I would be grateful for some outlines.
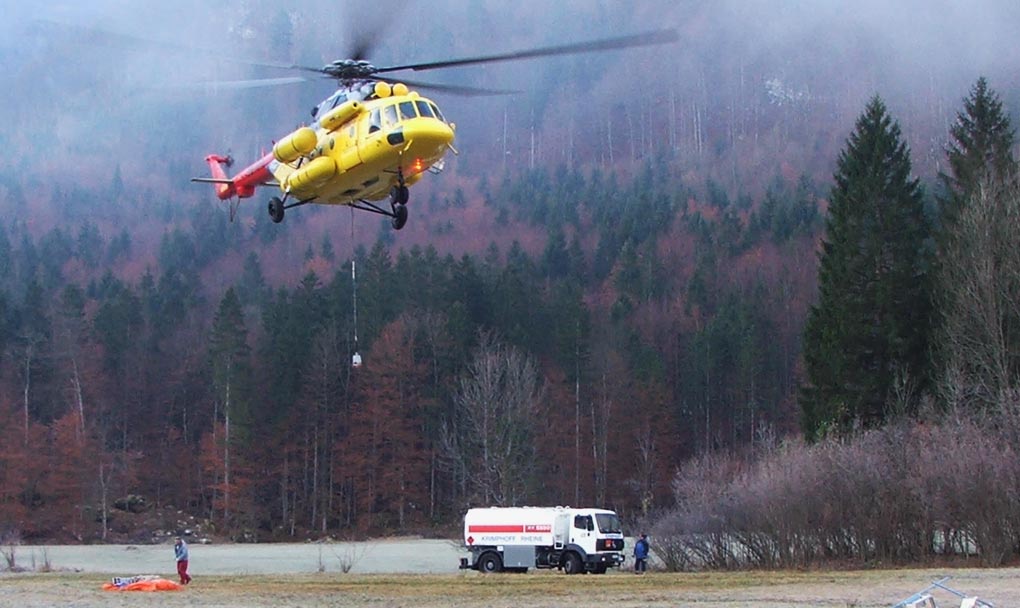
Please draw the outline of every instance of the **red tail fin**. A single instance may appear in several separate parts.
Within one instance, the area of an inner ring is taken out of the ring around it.
[[[225,200],[235,195],[235,187],[233,181],[229,179],[223,169],[223,165],[230,167],[234,160],[229,156],[225,157],[213,154],[206,157],[205,159],[209,166],[211,174],[216,185],[215,187],[218,198]]]
[[[270,163],[275,159],[272,153],[266,155],[231,178],[227,176],[224,170],[224,166],[229,168],[233,163],[233,159],[229,156],[209,155],[205,159],[209,166],[212,177],[208,178],[192,178],[193,182],[215,184],[216,193],[219,199],[224,200],[235,197],[244,198],[253,196],[257,187],[267,183],[273,178],[269,168]]]

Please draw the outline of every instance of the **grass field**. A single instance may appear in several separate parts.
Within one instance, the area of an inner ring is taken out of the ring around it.
[[[840,572],[755,572],[680,574],[650,573],[641,577],[625,571],[603,575],[571,576],[546,571],[523,574],[482,575],[474,572],[443,574],[370,574],[214,575],[196,578],[194,583],[181,591],[157,593],[105,592],[100,587],[109,577],[83,573],[0,574],[0,606],[31,608],[73,606],[78,608],[143,607],[288,607],[333,606],[430,608],[435,607],[549,607],[602,605],[623,608],[679,606],[710,606],[716,608],[758,607],[889,607],[942,576],[953,576],[948,585],[976,595],[1000,608],[1013,605],[1020,596],[1020,572],[1016,569],[956,569],[948,571],[904,569]],[[936,595],[940,607],[959,605],[959,600],[944,591]]]

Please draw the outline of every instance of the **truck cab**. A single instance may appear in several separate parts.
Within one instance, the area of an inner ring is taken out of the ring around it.
[[[568,540],[559,556],[557,566],[569,574],[583,572],[604,573],[608,568],[621,565],[624,560],[623,554],[624,542],[619,518],[615,512],[595,509],[583,509],[573,515],[569,530]]]

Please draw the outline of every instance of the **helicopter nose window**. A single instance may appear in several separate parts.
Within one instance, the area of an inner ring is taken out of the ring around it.
[[[422,117],[433,118],[435,117],[429,105],[425,102],[421,100],[417,100],[416,105],[419,113]]]
[[[369,133],[372,133],[381,130],[380,114],[380,110],[377,108],[371,112],[370,117]]]
[[[438,107],[431,103],[429,103],[429,106],[433,112],[436,118],[444,122],[446,122],[444,117],[438,108]]]
[[[410,119],[417,118],[417,114],[414,108],[414,103],[409,101],[399,103],[399,107],[401,119],[406,120]]]
[[[384,126],[391,126],[396,125],[398,121],[396,109],[395,105],[388,105],[382,109],[382,113],[383,123]]]

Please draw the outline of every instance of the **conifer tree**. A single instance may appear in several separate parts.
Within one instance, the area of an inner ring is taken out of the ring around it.
[[[238,298],[246,305],[255,305],[261,307],[270,298],[271,294],[268,290],[258,253],[250,252],[245,260],[243,270],[237,286]]]
[[[18,313],[19,321],[15,336],[20,395],[23,405],[25,434],[27,439],[30,420],[48,421],[52,419],[52,393],[54,386],[52,379],[52,322],[47,312],[46,295],[38,281],[32,280],[27,286],[22,306]]]
[[[263,310],[256,359],[259,364],[257,376],[260,386],[259,397],[254,403],[252,414],[259,427],[277,432],[277,425],[284,424],[292,412],[301,389],[302,373],[312,340],[311,327],[303,322],[305,310],[300,308],[296,297],[286,288],[280,288],[274,293],[270,292]]]
[[[335,261],[336,254],[331,240],[328,233],[324,234],[321,246],[321,253],[323,258],[331,262]]]
[[[541,270],[547,279],[559,279],[569,274],[570,270],[570,259],[567,252],[567,246],[565,234],[560,226],[552,226],[549,231],[548,240],[540,262]]]
[[[224,436],[223,441],[223,502],[224,520],[230,520],[231,463],[231,445],[243,431],[247,417],[243,407],[244,388],[249,384],[249,350],[241,305],[232,286],[226,292],[214,317],[209,349],[217,409],[222,406]],[[214,426],[217,421],[214,414]]]
[[[12,248],[6,231],[2,225],[0,225],[0,279],[5,279],[11,275],[13,269],[12,258]]]
[[[367,255],[361,250],[356,255],[358,303],[370,302],[372,306],[366,306],[359,311],[358,321],[360,325],[358,332],[364,347],[370,347],[371,341],[381,333],[382,328],[398,315],[396,290],[399,282],[395,278],[394,267],[389,248],[382,241],[377,240]]]
[[[810,310],[805,329],[804,349],[807,383],[801,394],[802,426],[808,438],[817,438],[831,431],[842,432],[856,425],[875,427],[886,420],[893,402],[910,409],[909,393],[926,388],[928,348],[931,330],[930,277],[930,225],[923,212],[922,195],[917,179],[910,178],[911,162],[898,125],[888,115],[884,103],[877,96],[869,102],[838,161],[819,270],[819,301]]]
[[[2,372],[8,337],[9,328],[8,327],[8,303],[6,291],[0,288],[0,372]]]
[[[1015,136],[1008,115],[1004,113],[1001,101],[996,93],[989,88],[985,78],[981,76],[972,88],[969,97],[964,100],[964,110],[958,114],[956,121],[950,130],[952,140],[946,151],[951,174],[941,174],[940,178],[948,192],[942,211],[945,230],[950,231],[967,200],[983,182],[989,180],[1001,182],[1016,174],[1016,164],[1012,152]]]
[[[428,449],[421,432],[426,404],[423,390],[426,385],[428,368],[414,357],[414,329],[406,316],[387,325],[374,343],[356,390],[358,394],[351,417],[350,453],[344,467],[354,479],[355,492],[360,503],[360,519],[363,524],[379,523],[387,515],[391,518],[390,525],[401,530],[420,517],[427,500],[429,484]]]

